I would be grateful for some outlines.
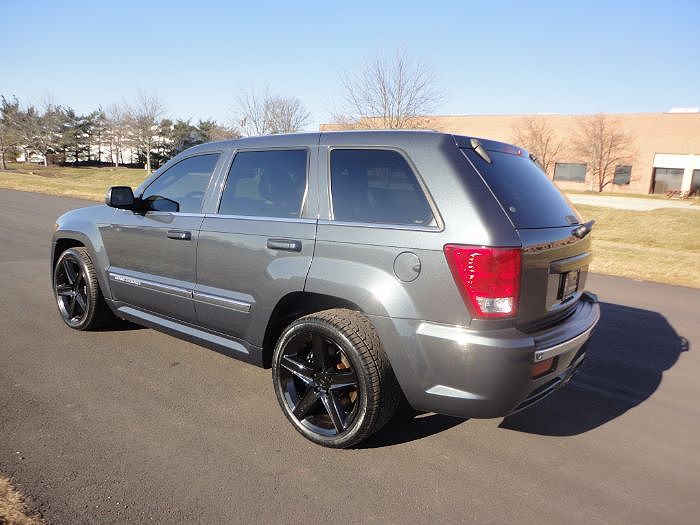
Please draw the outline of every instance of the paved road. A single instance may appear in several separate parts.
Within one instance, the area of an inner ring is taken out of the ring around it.
[[[583,194],[567,193],[567,197],[575,204],[581,204],[629,210],[641,211],[645,211],[666,208],[676,208],[700,211],[700,206],[693,206],[691,202],[686,200],[659,199],[643,198],[625,197],[606,195]]]
[[[47,244],[55,215],[87,202],[0,190],[0,471],[10,475],[51,523],[177,522],[232,522],[451,523],[689,523],[698,521],[700,477],[700,380],[700,290],[637,282],[619,278],[592,276],[589,283],[603,301],[603,321],[591,345],[588,363],[570,386],[528,411],[503,420],[461,420],[435,415],[404,415],[359,450],[335,451],[313,446],[291,429],[279,410],[271,388],[270,373],[146,328],[81,334],[65,328],[54,309],[48,283]]]

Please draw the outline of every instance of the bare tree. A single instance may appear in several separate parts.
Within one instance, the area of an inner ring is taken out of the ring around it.
[[[415,128],[426,127],[428,123],[428,115],[432,113],[444,97],[438,89],[432,69],[425,63],[411,63],[404,51],[397,51],[392,57],[379,56],[369,62],[357,74],[342,73],[340,79],[344,94],[345,109],[333,117],[335,120],[356,127],[381,128]]]
[[[617,166],[631,163],[634,156],[633,147],[633,137],[620,128],[619,124],[604,114],[598,114],[588,117],[581,117],[575,130],[572,142],[572,152],[587,164],[592,176],[591,189],[600,192],[614,180],[614,174]]]
[[[23,125],[24,128],[26,141],[33,150],[40,154],[43,158],[43,165],[47,167],[49,154],[54,153],[59,149],[59,143],[61,136],[61,127],[64,116],[64,110],[60,106],[56,105],[50,97],[46,97],[41,112],[32,106],[27,109]]]
[[[107,111],[106,129],[105,133],[107,140],[110,158],[115,167],[119,167],[120,164],[123,164],[123,152],[126,140],[127,131],[128,125],[126,115],[126,111],[122,104],[112,104]]]
[[[562,149],[563,145],[563,141],[557,137],[554,131],[548,123],[545,118],[539,118],[535,116],[528,116],[521,119],[513,128],[514,142],[528,150],[538,161],[546,173],[552,176],[556,158]]]
[[[131,139],[133,146],[141,152],[145,158],[144,168],[149,172],[151,171],[151,155],[158,132],[158,123],[165,110],[164,103],[156,94],[140,93],[136,100],[133,104],[127,105],[126,115]]]
[[[240,94],[237,105],[240,128],[246,136],[263,135],[298,132],[309,122],[310,115],[298,98],[286,96],[272,95],[266,89],[260,92],[250,90]]]
[[[20,142],[20,133],[18,128],[21,114],[19,102],[15,96],[12,100],[7,100],[4,96],[0,96],[0,160],[2,169],[7,169],[6,158],[8,157],[12,158],[17,150]]]

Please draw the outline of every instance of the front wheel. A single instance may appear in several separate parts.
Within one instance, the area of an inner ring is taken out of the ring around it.
[[[94,266],[86,248],[82,247],[69,248],[61,254],[54,268],[53,276],[54,292],[59,312],[64,322],[70,327],[77,330],[90,330],[98,328],[106,324],[114,318],[104,300],[98,283]]]
[[[275,392],[283,412],[298,431],[311,441],[327,447],[344,448],[358,444],[385,425],[394,414],[401,398],[401,391],[374,327],[368,319],[359,312],[343,309],[332,309],[308,315],[290,324],[280,337],[274,351],[272,369]]]

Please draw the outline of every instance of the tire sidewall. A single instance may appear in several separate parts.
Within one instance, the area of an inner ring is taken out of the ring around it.
[[[318,444],[329,447],[342,448],[350,445],[357,441],[357,437],[362,431],[364,425],[374,423],[366,421],[368,409],[368,372],[365,364],[352,343],[339,329],[324,320],[312,318],[302,318],[289,326],[279,338],[273,355],[272,370],[274,388],[277,399],[286,417],[300,433],[310,440]],[[324,436],[315,432],[304,425],[292,414],[292,410],[288,405],[279,379],[280,363],[286,343],[297,334],[316,331],[323,336],[334,341],[342,350],[351,363],[358,381],[358,401],[357,412],[350,427],[341,433],[331,436]]]

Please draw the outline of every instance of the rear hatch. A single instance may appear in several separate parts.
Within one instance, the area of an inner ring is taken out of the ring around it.
[[[529,333],[549,327],[573,312],[585,286],[587,271],[591,259],[590,248],[590,235],[577,236],[573,233],[581,224],[581,217],[572,205],[525,150],[498,142],[479,139],[477,143],[466,137],[455,137],[458,146],[488,187],[513,225],[522,242],[522,269],[517,320],[518,327]]]

